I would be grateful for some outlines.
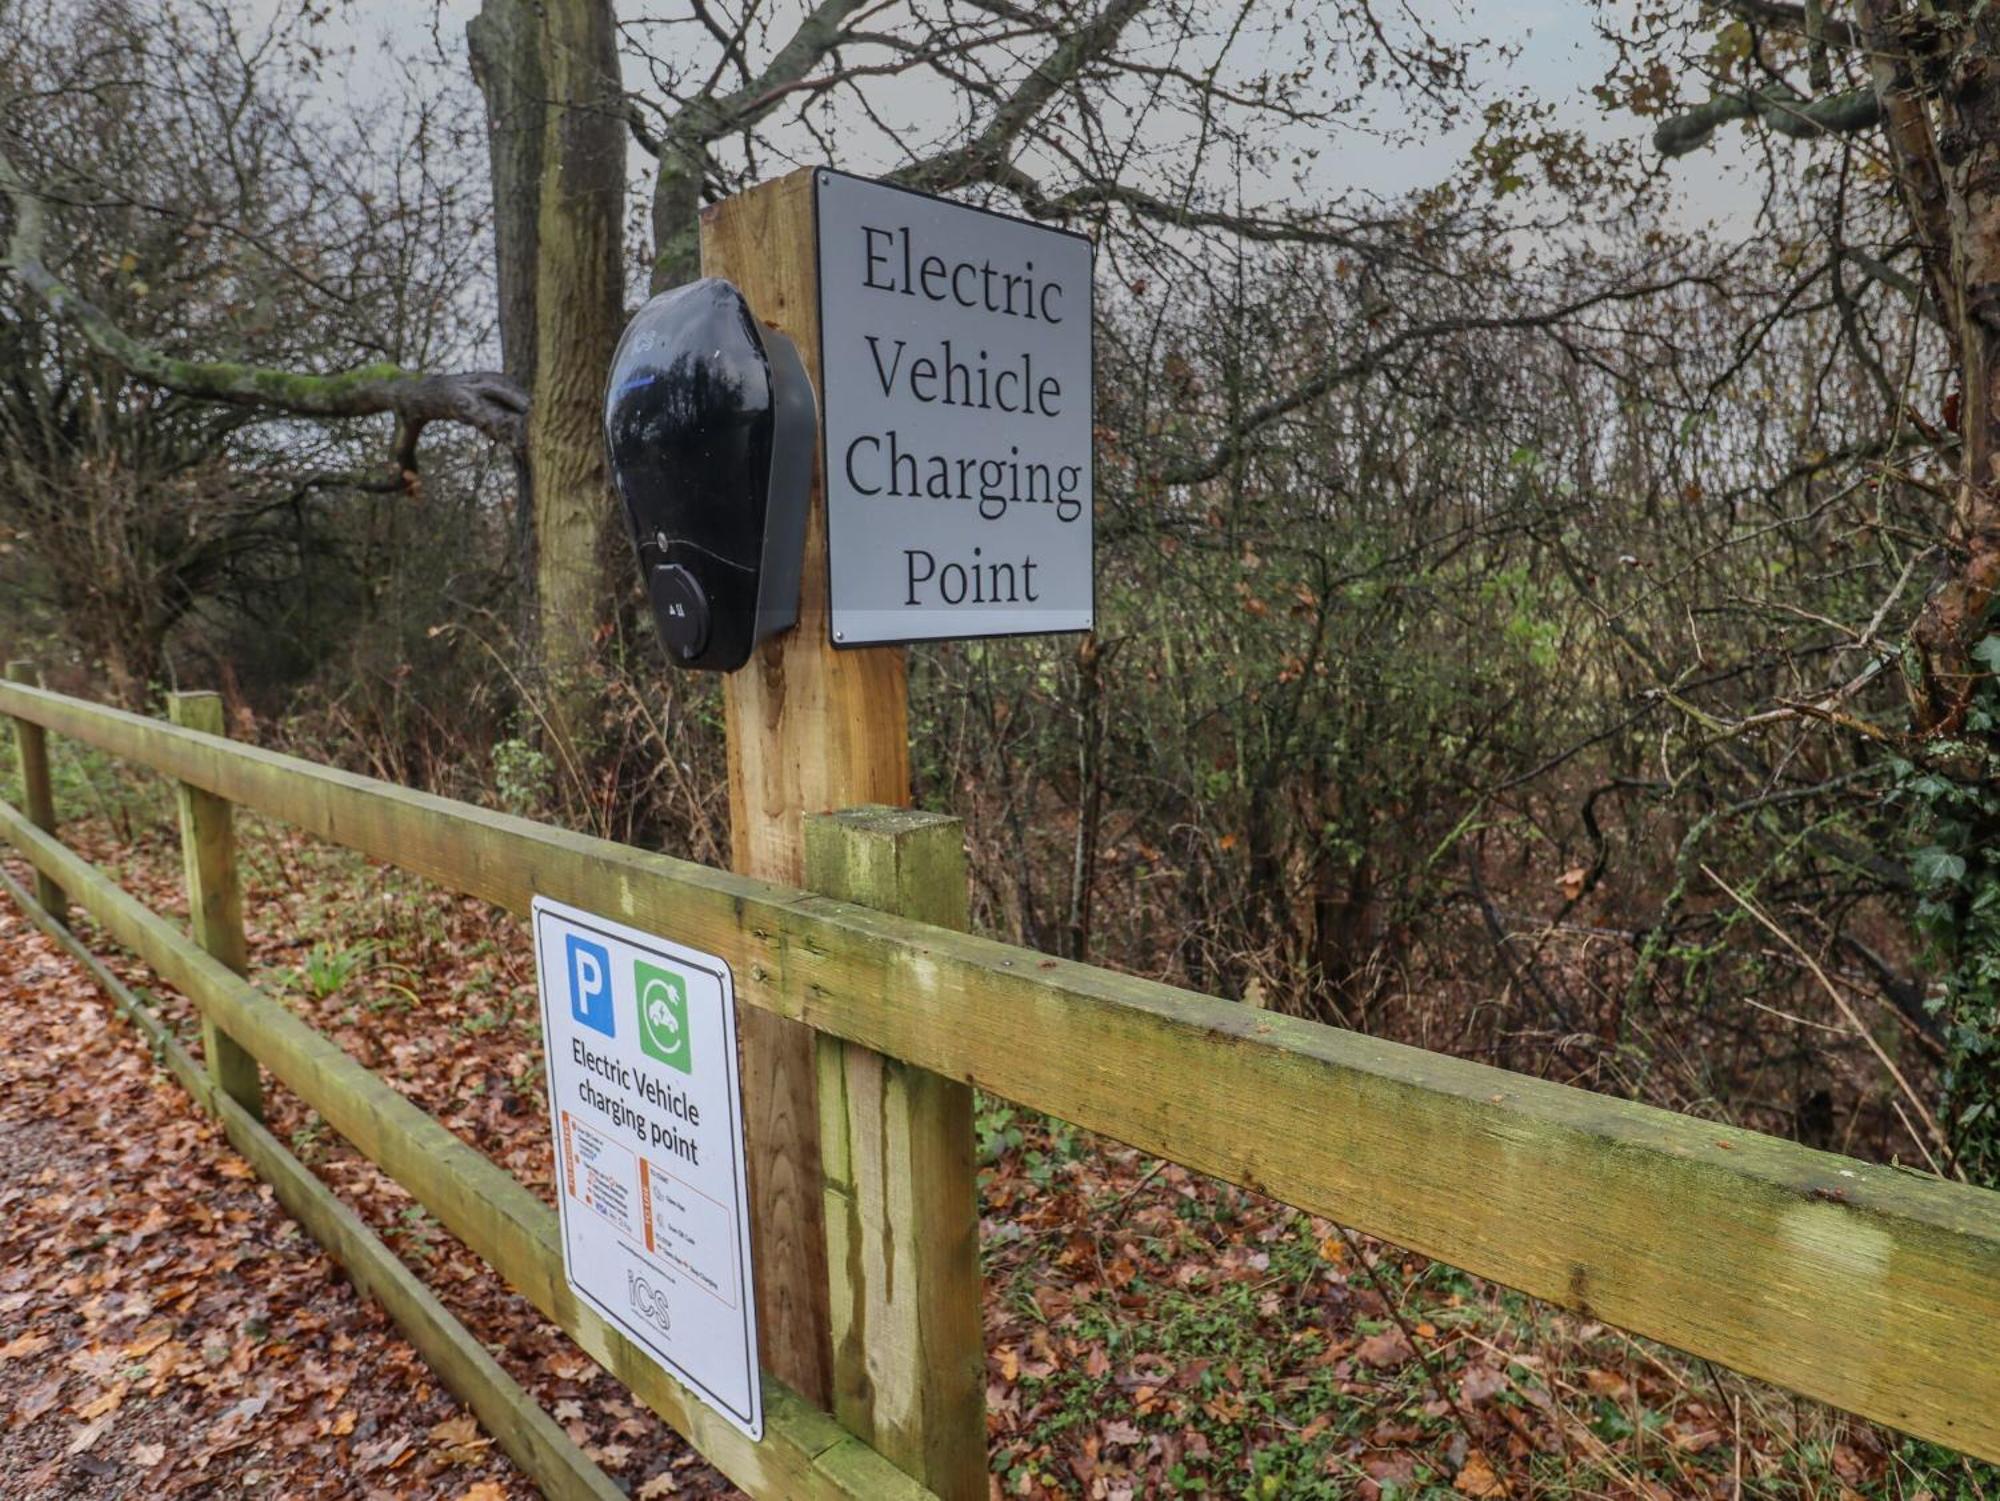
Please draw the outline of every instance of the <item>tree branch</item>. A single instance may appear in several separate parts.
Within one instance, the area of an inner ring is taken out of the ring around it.
[[[1119,182],[1091,182],[1051,196],[1035,177],[1008,162],[990,162],[970,177],[952,177],[958,153],[932,159],[890,174],[889,180],[927,191],[939,191],[980,180],[1010,192],[1030,218],[1064,220],[1094,207],[1122,207],[1143,218],[1185,229],[1221,229],[1250,242],[1332,246],[1380,253],[1381,246],[1348,229],[1302,217],[1278,217],[1200,208],[1172,201]]]
[[[703,106],[703,145],[757,123],[790,92],[790,86],[804,77],[842,40],[841,24],[863,7],[867,0],[821,0],[757,78],[732,93]]]
[[[1202,483],[1220,476],[1257,433],[1324,396],[1341,385],[1371,373],[1397,352],[1433,338],[1481,332],[1546,329],[1602,305],[1639,300],[1687,284],[1710,284],[1704,276],[1675,276],[1665,281],[1636,284],[1589,293],[1559,305],[1523,313],[1443,319],[1411,324],[1377,345],[1342,361],[1330,362],[1316,374],[1276,396],[1245,411],[1226,434],[1202,456],[1160,468],[1148,477],[1162,486],[1182,486]]]
[[[11,270],[56,318],[68,324],[96,351],[142,381],[188,396],[312,417],[349,417],[391,413],[397,418],[396,457],[403,469],[413,467],[417,434],[432,420],[466,424],[518,454],[524,443],[528,393],[501,373],[425,374],[382,362],[332,374],[301,373],[243,363],[187,360],[169,355],[133,339],[110,315],[56,277],[43,260],[45,231],[42,200],[19,176],[9,158],[0,151],[0,201],[12,206],[13,224],[0,270]]]
[[[1144,9],[1149,0],[1113,0],[1093,21],[1069,34],[1042,60],[997,108],[985,128],[964,146],[942,153],[892,175],[892,179],[936,193],[979,180],[1020,191],[1022,181],[1033,182],[1012,169],[1011,156],[1017,140],[1049,101],[1115,44],[1127,25]]]
[[[1727,0],[1727,9],[1743,20],[1757,26],[1775,27],[1800,33],[1812,39],[1815,32],[1824,43],[1848,50],[1858,50],[1863,46],[1856,28],[1846,21],[1816,13],[1822,9],[1818,3],[1804,4],[1785,3],[1781,0]]]
[[[1861,89],[1808,101],[1780,88],[1718,94],[1708,102],[1662,122],[1654,132],[1654,145],[1665,157],[1681,156],[1706,144],[1720,123],[1756,117],[1773,130],[1795,139],[1808,139],[1829,134],[1848,134],[1871,128],[1883,120],[1880,104],[1873,89]]]

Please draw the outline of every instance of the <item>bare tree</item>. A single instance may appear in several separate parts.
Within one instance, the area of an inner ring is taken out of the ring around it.
[[[463,394],[388,373],[413,359],[451,358],[467,351],[463,278],[478,209],[453,174],[447,101],[384,121],[372,143],[348,139],[342,171],[330,174],[301,149],[300,75],[282,65],[287,33],[244,34],[224,11],[194,9],[168,18],[107,2],[73,10],[46,5],[22,11],[0,58],[0,181],[39,185],[11,200],[0,234],[18,274],[0,284],[0,521],[22,545],[12,566],[23,593],[55,611],[124,697],[137,701],[161,679],[167,637],[210,599],[261,610],[299,570],[303,551],[328,545],[319,517],[356,497],[404,490],[416,430],[430,410],[460,411]],[[392,439],[404,462],[382,466],[379,434],[337,418],[401,405],[408,418]],[[298,414],[273,407],[261,394],[272,384],[309,390]],[[330,363],[351,365],[337,381],[309,373]]]
[[[1840,276],[1880,279],[1920,297],[1925,317],[1941,332],[1954,376],[1938,445],[1957,476],[1957,500],[1942,548],[1940,574],[1909,634],[1918,662],[1910,684],[1917,728],[1948,736],[1963,728],[1975,684],[1988,673],[1970,654],[1984,636],[2000,576],[2000,309],[2000,70],[2000,26],[1980,12],[1867,0],[1844,7],[1779,0],[1730,0],[1721,40],[1701,62],[1682,60],[1710,97],[1683,109],[1663,97],[1646,103],[1663,113],[1654,142],[1669,157],[1696,151],[1726,122],[1745,119],[1802,142],[1867,133],[1859,149],[1886,172],[1901,212],[1895,224],[1865,195],[1829,197],[1839,255],[1811,267],[1812,280],[1835,286]],[[1914,263],[1910,276],[1892,269],[1898,259]]]
[[[1874,397],[1877,419],[1838,451],[1801,451],[1772,483],[1820,500],[1789,524],[1801,534],[1848,493],[1869,498],[1858,522],[1874,549],[1878,593],[1841,618],[1813,611],[1799,617],[1840,635],[1825,648],[1850,665],[1839,675],[1752,712],[1712,719],[1704,733],[1738,753],[1763,724],[1818,724],[1853,742],[1854,755],[1879,775],[1909,843],[1906,880],[1941,983],[1930,997],[1943,1052],[1945,1158],[1957,1170],[2000,1181],[2000,785],[2000,243],[2000,23],[1982,8],[1879,0],[1732,0],[1708,9],[1665,8],[1631,17],[1609,93],[1658,121],[1653,142],[1670,159],[1705,148],[1725,122],[1746,122],[1770,179],[1759,231],[1775,299],[1771,313],[1742,337],[1753,348],[1779,325],[1832,315],[1819,366],[1838,358]],[[1888,512],[1902,496],[1921,500],[1919,525],[1900,529]],[[1882,707],[1879,689],[1900,684],[1905,710]]]
[[[1335,70],[1389,72],[1444,116],[1459,105],[1464,53],[1415,27],[1390,28],[1360,4],[1322,16],[1245,0],[1216,32],[1214,12],[1189,0],[1110,0],[1081,11],[1058,0],[914,5],[898,14],[864,0],[827,0],[792,11],[753,1],[734,14],[703,0],[618,21],[608,0],[488,0],[467,36],[473,74],[485,92],[504,369],[457,372],[378,360],[340,369],[279,367],[166,349],[133,331],[55,272],[46,209],[51,184],[31,175],[0,140],[0,198],[11,207],[5,266],[94,351],[147,383],[194,398],[321,419],[392,414],[396,470],[415,474],[418,437],[432,422],[460,423],[516,454],[533,525],[543,668],[550,681],[574,680],[610,598],[598,562],[607,510],[596,429],[600,379],[618,323],[625,133],[653,158],[651,285],[661,289],[694,274],[697,210],[802,153],[832,160],[883,159],[896,179],[933,191],[965,191],[1009,201],[1036,217],[1092,223],[1108,236],[1138,231],[1169,253],[1205,234],[1388,251],[1371,215],[1215,201],[1209,168],[1230,153],[1264,171],[1302,147],[1283,130],[1312,131],[1353,110]],[[1288,71],[1245,61],[1281,32],[1304,65]],[[622,86],[619,36],[642,87]]]

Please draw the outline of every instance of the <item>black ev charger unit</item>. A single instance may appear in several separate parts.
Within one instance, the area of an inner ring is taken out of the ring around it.
[[[707,277],[650,299],[627,325],[614,357],[605,412],[607,450],[660,637],[671,660],[684,668],[729,671],[745,665],[757,643],[795,625],[816,433],[815,401],[809,378],[790,339],[758,323],[741,293],[726,281]]]

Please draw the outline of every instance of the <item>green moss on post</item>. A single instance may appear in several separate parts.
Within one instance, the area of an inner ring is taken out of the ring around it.
[[[181,782],[176,790],[191,924],[195,938],[207,952],[238,975],[247,974],[248,963],[239,874],[235,862],[231,803],[211,793]],[[218,1027],[205,1011],[202,1020],[203,1049],[209,1072],[223,1093],[241,1105],[253,1118],[262,1119],[261,1080],[256,1059]],[[171,693],[168,698],[169,718],[176,725],[217,735],[226,733],[221,697],[212,692]]]
[[[834,1353],[834,1407],[840,1423],[948,1501],[968,1501],[988,1494],[972,1096],[969,1086],[823,1033],[817,1038],[818,1090]],[[900,808],[867,807],[805,820],[806,883],[823,895],[962,930],[967,922],[966,863],[959,820]]]

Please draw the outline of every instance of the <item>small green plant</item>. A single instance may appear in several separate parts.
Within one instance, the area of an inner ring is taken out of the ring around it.
[[[554,763],[546,753],[526,739],[515,737],[496,742],[492,749],[493,784],[496,797],[503,810],[521,816],[529,816],[548,806],[554,783]]]
[[[401,1228],[399,1248],[406,1256],[426,1264],[435,1257],[443,1237],[442,1228],[423,1206],[411,1205],[403,1208],[398,1217]]]
[[[308,1166],[316,1165],[326,1154],[329,1132],[326,1123],[316,1111],[308,1111],[304,1120],[290,1135],[290,1145],[295,1155]]]
[[[1084,1145],[1081,1135],[1072,1124],[1050,1117],[1046,1122],[1048,1146],[1046,1151],[1031,1148],[1024,1157],[1023,1164],[1028,1178],[1042,1189],[1050,1188],[1059,1172],[1066,1164],[1076,1161],[1082,1154]]]
[[[977,1160],[982,1167],[993,1167],[1009,1151],[1017,1149],[1024,1143],[1024,1135],[1016,1121],[1015,1106],[982,1093],[976,1096],[975,1118],[974,1122],[977,1145]]]
[[[373,942],[364,940],[338,947],[328,939],[313,945],[295,972],[298,985],[316,1001],[322,1001],[344,989],[375,954],[376,946]]]
[[[128,844],[141,832],[170,829],[175,821],[171,789],[165,780],[118,761],[93,747],[53,735],[49,739],[52,795],[60,816],[74,817],[84,813],[102,819]],[[19,807],[24,795],[18,767],[19,758],[12,733],[0,733],[0,798]]]
[[[416,991],[406,984],[387,982],[382,984],[381,991],[367,999],[366,1006],[371,1014],[380,1015],[390,1011],[409,1012],[415,1010],[421,1000]]]
[[[1980,1462],[1937,1444],[1905,1438],[1894,1453],[1893,1464],[1903,1495],[1929,1494],[1936,1501],[1987,1501],[2000,1492],[2000,1467]]]

